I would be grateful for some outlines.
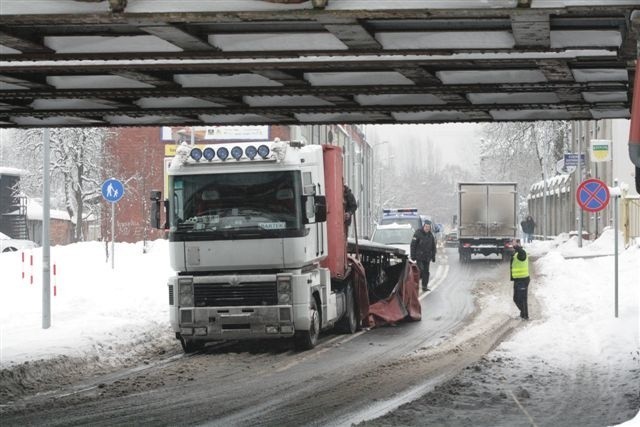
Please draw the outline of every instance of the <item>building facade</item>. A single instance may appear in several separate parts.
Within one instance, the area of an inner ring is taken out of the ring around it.
[[[620,120],[605,119],[596,121],[577,121],[571,123],[571,152],[584,155],[585,163],[583,168],[577,168],[568,174],[559,173],[554,177],[547,179],[546,190],[544,180],[533,184],[528,195],[529,212],[537,221],[536,234],[540,237],[552,237],[562,233],[577,232],[582,221],[583,237],[592,239],[597,238],[605,227],[614,225],[614,203],[612,199],[606,208],[596,213],[584,211],[577,203],[576,192],[581,182],[590,178],[597,178],[613,188],[616,180],[623,190],[623,196],[620,201],[619,210],[619,220],[626,237],[640,237],[640,200],[635,188],[635,169],[628,156],[629,120]],[[596,158],[593,143],[608,142],[608,160],[600,161]]]

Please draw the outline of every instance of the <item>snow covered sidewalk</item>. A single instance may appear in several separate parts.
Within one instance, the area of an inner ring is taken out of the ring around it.
[[[621,248],[619,263],[619,317],[614,317],[614,258],[610,256],[591,257],[613,252],[614,234],[609,229],[595,242],[584,241],[584,248],[578,248],[576,239],[534,242],[526,248],[536,258],[535,275],[529,288],[541,306],[539,312],[529,309],[532,320],[523,324],[520,330],[477,363],[464,371],[454,379],[436,387],[433,391],[383,417],[361,424],[367,426],[425,425],[462,426],[600,426],[611,425],[640,426],[640,253],[640,249],[637,244],[625,250]],[[514,317],[518,311],[513,307]]]

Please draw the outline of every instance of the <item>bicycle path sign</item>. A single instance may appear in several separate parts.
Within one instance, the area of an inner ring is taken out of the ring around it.
[[[122,182],[114,178],[110,178],[103,182],[101,189],[103,198],[109,202],[114,203],[120,200],[124,194],[124,187]]]
[[[610,199],[610,195],[608,187],[603,181],[596,179],[587,179],[578,186],[576,193],[576,198],[579,205],[582,209],[591,212],[597,212],[603,210],[608,204]]]

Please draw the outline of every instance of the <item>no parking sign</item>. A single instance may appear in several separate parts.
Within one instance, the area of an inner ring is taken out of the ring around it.
[[[608,187],[603,181],[596,179],[589,179],[582,182],[578,187],[576,193],[577,202],[583,210],[590,212],[597,212],[603,210],[608,204],[610,199],[610,195]]]

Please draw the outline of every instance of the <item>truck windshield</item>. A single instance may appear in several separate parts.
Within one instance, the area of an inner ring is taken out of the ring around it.
[[[256,233],[265,237],[272,235],[281,236],[283,231],[302,230],[301,205],[301,187],[299,171],[274,171],[270,172],[236,173],[176,176],[172,180],[172,194],[171,231],[178,233],[204,234],[214,239],[216,234],[221,234],[218,238],[227,238],[250,233],[255,237]]]

